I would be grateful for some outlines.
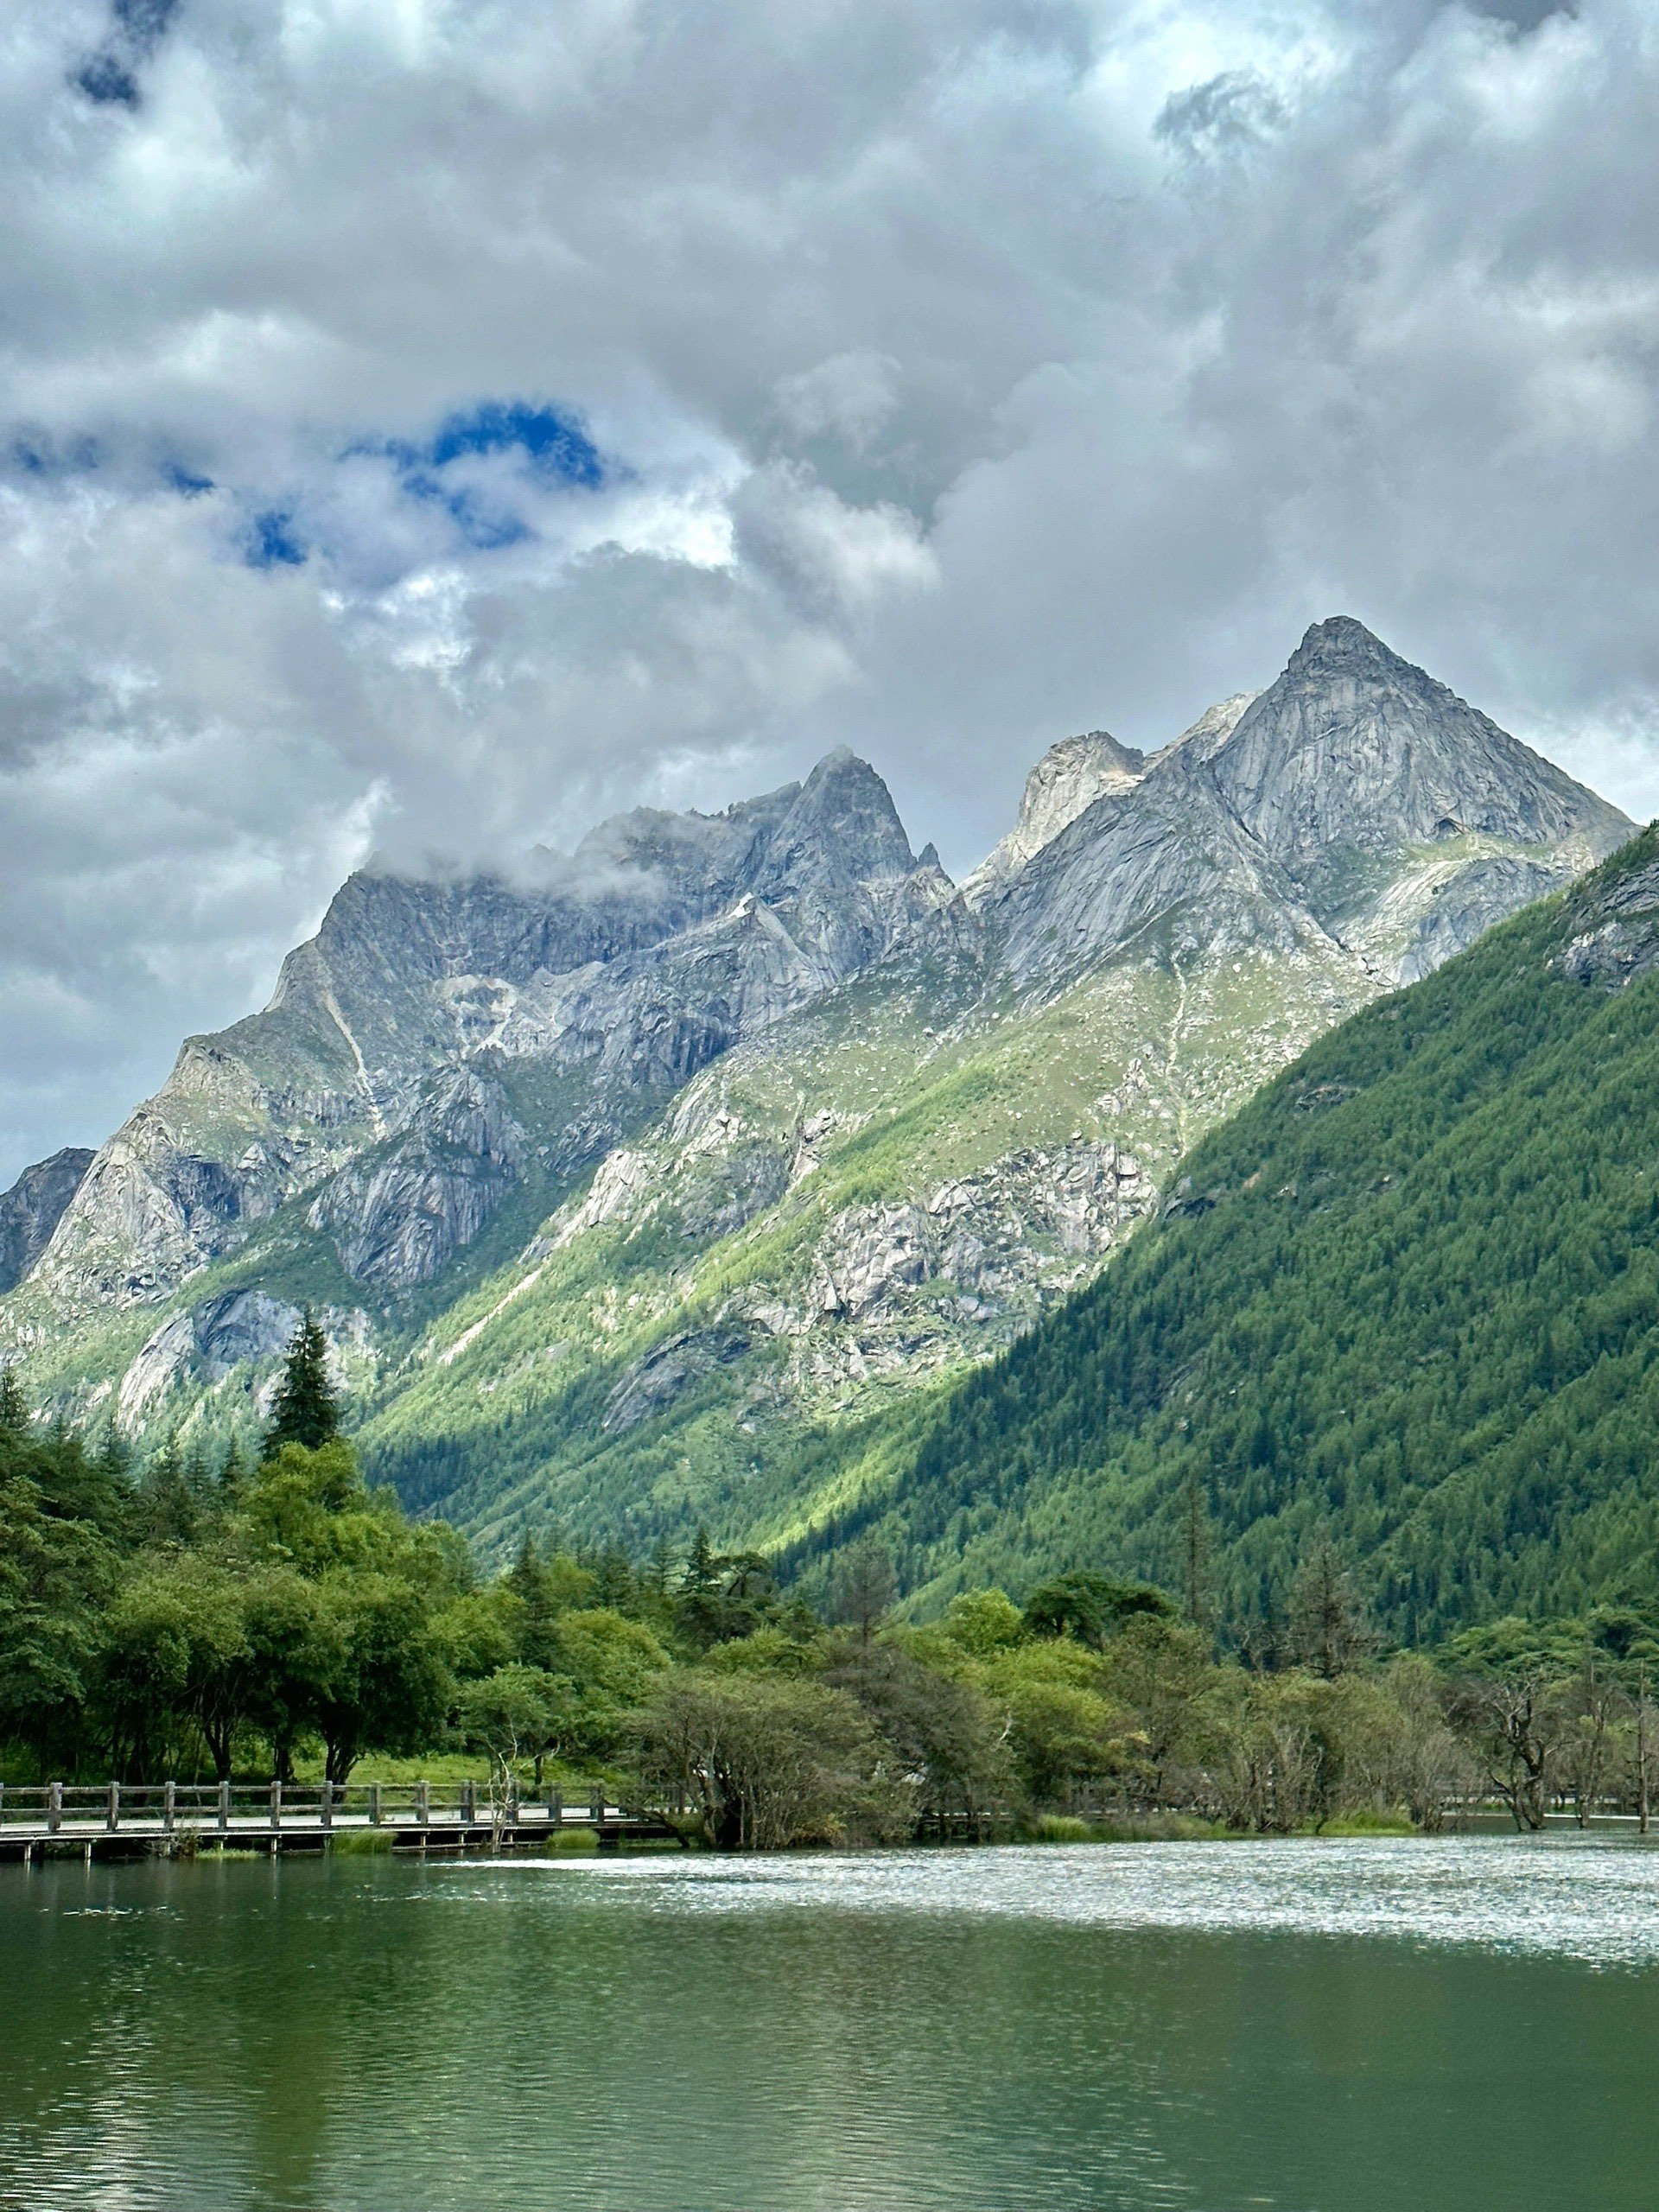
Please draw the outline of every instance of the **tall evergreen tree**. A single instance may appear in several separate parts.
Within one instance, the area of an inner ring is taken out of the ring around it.
[[[0,1433],[23,1433],[28,1430],[29,1418],[29,1408],[10,1363],[0,1363]]]
[[[308,1305],[297,1325],[286,1356],[283,1376],[276,1396],[265,1440],[265,1457],[273,1459],[287,1444],[295,1444],[314,1451],[333,1440],[340,1431],[339,1403],[327,1373],[327,1340]]]

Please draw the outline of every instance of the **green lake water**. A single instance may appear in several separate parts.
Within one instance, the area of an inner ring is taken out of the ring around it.
[[[375,1859],[0,1869],[0,2206],[227,2212],[491,2212],[515,2204],[613,2212],[1067,2212],[1272,2207],[1295,2212],[1650,2210],[1659,2200],[1659,1851],[1464,1840],[924,1852],[736,1862],[702,1857],[497,1864]]]

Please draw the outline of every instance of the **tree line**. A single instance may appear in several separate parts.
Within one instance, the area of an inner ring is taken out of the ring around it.
[[[1529,1828],[1555,1802],[1647,1809],[1659,1760],[1648,1685],[1659,1678],[1659,1620],[1637,1608],[1607,1606],[1542,1627],[1510,1618],[1462,1634],[1432,1656],[1382,1648],[1334,1546],[1311,1545],[1281,1621],[1228,1643],[1159,1587],[1085,1570],[1051,1578],[1019,1605],[996,1587],[961,1593],[934,1623],[901,1620],[891,1560],[872,1542],[852,1548],[820,1613],[785,1588],[760,1554],[716,1554],[705,1536],[640,1562],[525,1535],[510,1567],[486,1575],[454,1529],[409,1519],[391,1491],[369,1488],[339,1427],[321,1333],[308,1315],[296,1333],[257,1463],[232,1453],[211,1469],[169,1445],[135,1473],[118,1448],[33,1420],[10,1373],[0,1375],[0,1770],[10,1778],[321,1774],[342,1785],[364,1758],[463,1752],[527,1783],[594,1777],[677,1808],[688,1835],[735,1849],[902,1840],[950,1816],[1012,1817],[1055,1834],[1085,1819],[1132,1831],[1185,1821],[1262,1834],[1394,1818],[1432,1829],[1457,1796],[1494,1795]]]

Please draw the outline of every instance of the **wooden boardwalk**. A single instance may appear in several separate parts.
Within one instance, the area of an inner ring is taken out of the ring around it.
[[[384,1836],[394,1850],[432,1853],[546,1845],[567,1832],[594,1831],[601,1849],[616,1849],[625,1839],[682,1840],[676,1823],[659,1808],[617,1805],[602,1791],[569,1801],[557,1789],[531,1797],[512,1789],[496,1796],[475,1783],[245,1787],[230,1783],[129,1785],[113,1782],[101,1785],[0,1786],[0,1859],[33,1863],[48,1856],[163,1855],[227,1849],[269,1853],[323,1849],[337,1836],[371,1833]]]

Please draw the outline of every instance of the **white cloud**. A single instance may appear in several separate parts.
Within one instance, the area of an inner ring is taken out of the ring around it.
[[[1467,7],[1417,0],[576,0],[551,12],[484,0],[191,0],[146,51],[92,0],[24,0],[0,42],[0,277],[9,312],[0,369],[1,1175],[60,1141],[95,1140],[164,1071],[180,1034],[255,1004],[343,871],[367,849],[472,858],[539,837],[568,844],[600,810],[640,798],[718,804],[849,739],[887,772],[913,828],[963,864],[1001,832],[1032,755],[1081,726],[1155,741],[1219,694],[1268,678],[1309,619],[1346,609],[1634,810],[1659,802],[1654,532],[1659,194],[1650,145],[1659,37],[1645,0]],[[563,469],[533,445],[563,424],[596,458]],[[130,88],[94,102],[73,80],[102,54]],[[491,432],[487,406],[529,410],[523,438]]]

